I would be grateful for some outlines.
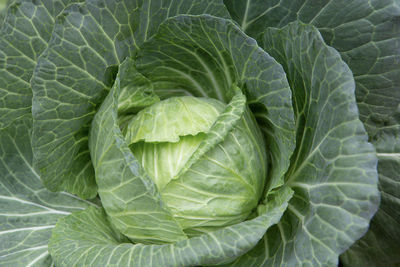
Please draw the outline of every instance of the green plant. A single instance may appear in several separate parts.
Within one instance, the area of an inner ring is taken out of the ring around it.
[[[6,6],[0,41],[0,266],[195,266],[216,265],[241,266],[336,266],[341,258],[343,266],[394,266],[400,262],[400,208],[399,170],[400,166],[400,62],[400,4],[398,0],[368,1],[364,0],[298,1],[133,0],[43,1],[13,0]]]

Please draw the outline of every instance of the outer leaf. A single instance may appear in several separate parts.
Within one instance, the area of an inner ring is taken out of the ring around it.
[[[66,9],[58,18],[49,47],[39,59],[32,81],[33,93],[33,110],[34,124],[33,145],[37,167],[46,186],[51,190],[63,190],[80,195],[85,198],[92,197],[96,194],[97,189],[94,180],[94,173],[89,154],[87,137],[90,123],[96,111],[97,107],[102,101],[112,85],[117,67],[122,59],[135,53],[142,42],[152,36],[160,23],[168,17],[181,13],[200,14],[206,12],[212,14],[228,16],[224,6],[221,1],[185,1],[181,0],[153,1],[126,0],[122,1],[108,0],[91,0],[81,4],[75,4]]]
[[[354,83],[351,72],[335,50],[326,46],[315,27],[292,23],[282,29],[267,29],[262,39],[262,46],[284,66],[292,89],[297,120],[297,146],[287,178],[287,184],[295,190],[294,198],[290,201],[287,211],[277,226],[270,229],[263,242],[253,252],[238,260],[233,266],[332,266],[338,264],[338,256],[366,232],[370,219],[377,209],[379,198],[377,187],[376,159],[372,145],[367,143],[367,137],[362,124],[359,120],[354,94]]]
[[[120,85],[120,90],[118,102],[118,114],[119,124],[122,130],[126,132],[127,125],[135,114],[139,111],[148,106],[152,105],[160,100],[158,96],[154,92],[152,84],[147,78],[142,75],[136,70],[132,59],[128,58],[124,61],[126,66],[123,68],[119,68],[119,73],[120,77],[124,77],[124,83]],[[130,63],[126,62],[130,61]]]
[[[185,16],[181,15],[170,19],[161,25],[156,35],[144,45],[137,58],[136,68],[152,82],[156,93],[162,98],[178,95],[187,94],[216,98],[226,103],[230,100],[235,93],[233,89],[235,84],[245,91],[248,102],[266,137],[267,147],[271,157],[270,163],[274,166],[270,175],[269,187],[273,188],[282,184],[284,174],[289,166],[289,158],[294,148],[294,116],[291,104],[291,96],[284,72],[279,64],[259,47],[255,41],[247,36],[231,21],[206,15],[200,16]]]
[[[381,192],[381,204],[377,213],[371,222],[370,229],[367,234],[347,251],[341,258],[345,266],[396,266],[400,264],[400,168],[400,126],[386,129],[372,142],[376,146],[378,158],[379,185]]]
[[[297,1],[285,0],[278,1],[248,0],[229,0],[225,2],[232,16],[250,36],[257,36],[264,31],[266,27],[281,27],[292,21],[296,20],[315,25],[320,31],[326,43],[339,51],[343,59],[349,66],[353,73],[357,88],[356,93],[361,119],[364,123],[368,133],[372,138],[379,131],[390,125],[395,125],[399,123],[394,117],[398,110],[398,106],[400,102],[400,19],[400,0],[333,0],[311,1],[301,0]]]
[[[135,34],[136,43],[139,47],[147,40],[156,33],[160,24],[164,22],[167,18],[175,16],[179,14],[191,14],[195,15],[202,14],[208,14],[223,18],[230,18],[228,11],[223,3],[223,0],[196,0],[192,1],[178,0],[165,0],[161,1],[157,0],[145,0],[141,9],[139,28]]]
[[[0,132],[0,256],[0,266],[24,267],[29,266],[54,266],[48,252],[47,244],[54,226],[58,219],[67,215],[71,212],[81,210],[93,204],[80,199],[65,192],[55,193],[47,191],[43,186],[39,177],[32,166],[32,152],[30,144],[31,126],[31,116],[26,116]]]
[[[97,193],[97,189],[94,179],[94,174],[87,145],[89,126],[94,115],[97,104],[101,103],[104,95],[113,83],[114,70],[111,66],[119,64],[119,59],[129,55],[129,48],[133,42],[130,21],[135,14],[138,7],[136,1],[122,1],[116,4],[112,1],[103,1],[99,0],[81,4],[75,4],[66,9],[58,18],[49,47],[39,59],[32,81],[34,94],[32,111],[34,119],[33,146],[36,159],[35,163],[39,170],[44,184],[52,191],[65,190],[85,198],[94,197]]]
[[[118,119],[118,101],[120,88],[124,88],[126,84],[130,82],[130,78],[136,74],[124,72],[125,68],[129,68],[132,61],[128,60],[119,67],[126,76],[118,75],[115,85],[97,113],[93,121],[90,137],[90,150],[96,174],[96,181],[99,188],[99,193],[103,206],[110,217],[110,221],[120,231],[132,240],[149,243],[156,242],[175,242],[186,238],[185,234],[165,205],[164,205],[153,181],[149,178],[131,152],[119,128]]]
[[[233,18],[252,36],[257,36],[268,26],[283,26],[289,22],[298,19],[304,22],[313,24],[318,27],[327,44],[337,49],[352,71],[356,82],[356,97],[360,113],[360,117],[372,141],[381,138],[383,143],[397,139],[400,134],[400,120],[399,116],[400,92],[400,0],[354,0],[290,1],[234,0],[225,2]],[[393,257],[394,262],[398,262],[399,249],[394,249],[400,241],[399,234],[392,231],[385,232],[389,229],[396,229],[400,223],[400,216],[393,218],[392,215],[384,215],[383,211],[373,220],[371,229],[375,233],[370,233],[368,239],[362,241],[356,246],[367,247],[374,247],[362,255],[357,252],[350,252],[353,256],[359,254],[360,258],[354,260],[373,259],[379,262]],[[379,168],[383,201],[382,208],[388,203],[399,209],[398,201],[386,196],[393,195],[393,185],[397,185],[400,176],[399,149],[393,150],[389,143],[386,147],[376,148],[382,153],[391,156],[379,157]],[[389,160],[391,173],[387,175],[387,166]],[[392,222],[394,227],[387,227],[388,222]],[[392,249],[381,249],[384,244]],[[367,252],[374,249],[375,253]],[[379,230],[384,227],[385,231]]]
[[[0,129],[8,126],[15,120],[31,112],[32,92],[30,84],[30,80],[36,63],[39,56],[47,46],[54,24],[54,17],[58,15],[64,7],[71,3],[79,1],[80,0],[47,0],[41,1],[23,0],[10,1],[6,19],[2,26],[2,19],[0,19],[0,24],[2,27],[0,30]],[[0,0],[3,4],[5,0]]]
[[[281,189],[280,197],[270,201],[271,205],[267,206],[264,214],[252,220],[248,221],[197,237],[166,245],[150,245],[122,243],[109,227],[105,214],[101,209],[90,208],[82,212],[78,212],[60,220],[53,232],[53,235],[49,244],[51,254],[59,267],[80,266],[125,266],[144,267],[160,266],[167,267],[209,265],[229,261],[249,250],[263,235],[268,227],[278,222],[287,206],[287,203],[293,193],[289,188]]]

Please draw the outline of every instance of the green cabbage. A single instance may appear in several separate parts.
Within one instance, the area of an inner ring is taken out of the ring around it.
[[[261,132],[250,112],[247,108],[220,144],[207,150],[202,149],[209,138],[207,135],[225,109],[225,104],[216,100],[207,98],[197,98],[190,96],[169,98],[142,110],[127,124],[125,138],[134,155],[140,162],[146,172],[156,184],[163,200],[173,214],[174,218],[188,236],[198,235],[204,232],[212,231],[222,227],[238,223],[246,219],[258,203],[264,188],[266,176],[267,162],[264,142]]]
[[[400,262],[400,172],[400,53],[400,4],[398,0],[251,1],[233,0],[86,0],[12,0],[0,7],[0,266],[250,266],[397,266]]]

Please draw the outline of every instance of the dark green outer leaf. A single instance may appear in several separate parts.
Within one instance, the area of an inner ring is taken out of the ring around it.
[[[232,16],[250,36],[256,37],[268,27],[282,27],[292,21],[297,20],[314,25],[319,29],[326,43],[339,51],[344,61],[348,64],[354,75],[357,89],[356,94],[361,119],[364,123],[368,133],[372,137],[387,126],[399,124],[399,118],[395,119],[400,101],[400,0],[335,0],[309,1],[273,0],[269,1],[257,0],[226,0],[225,2]]]
[[[82,212],[78,212],[60,220],[54,230],[49,245],[49,250],[55,261],[56,265],[61,267],[80,266],[85,266],[156,267],[176,267],[218,264],[230,261],[249,250],[264,234],[271,225],[277,223],[286,209],[288,200],[292,197],[293,191],[286,187],[280,190],[279,195],[267,206],[264,214],[252,220],[244,222],[210,233],[173,244],[163,245],[150,245],[123,243],[109,227],[105,214],[101,209],[90,208]]]
[[[9,3],[7,11],[7,16],[0,30],[0,129],[8,126],[15,120],[31,112],[32,92],[30,84],[30,80],[39,56],[47,46],[54,24],[54,18],[70,3],[78,2],[80,0],[46,0],[42,1],[22,0],[14,0]]]
[[[89,126],[95,113],[96,105],[103,100],[104,95],[113,83],[113,70],[110,66],[119,65],[119,60],[130,54],[128,48],[133,42],[130,21],[132,16],[136,15],[137,2],[131,1],[122,1],[116,4],[111,1],[103,1],[99,0],[80,4],[75,4],[64,10],[57,20],[48,48],[39,59],[32,80],[32,86],[34,94],[32,111],[34,119],[34,128],[32,144],[35,157],[35,162],[45,186],[53,191],[64,190],[78,195],[84,198],[94,197],[97,193],[97,189],[94,179],[94,174],[87,145]]]
[[[246,28],[246,32],[253,36],[257,36],[269,26],[280,27],[296,19],[312,24],[318,27],[326,42],[337,49],[352,71],[356,82],[356,96],[361,118],[372,141],[380,154],[378,167],[383,210],[378,213],[371,223],[371,229],[372,233],[368,233],[365,239],[360,240],[354,248],[343,258],[350,266],[367,265],[378,265],[388,266],[399,262],[400,248],[399,250],[400,234],[396,229],[400,229],[400,216],[396,213],[386,213],[387,207],[391,206],[393,210],[400,210],[399,190],[400,164],[400,148],[392,143],[400,137],[400,0],[352,0],[292,1],[288,0],[278,1],[249,0],[243,1],[235,0],[225,2],[233,18],[240,24]],[[376,141],[385,144],[378,147]]]
[[[367,137],[362,124],[359,120],[354,94],[354,83],[351,72],[335,50],[325,45],[316,28],[298,23],[292,23],[281,29],[267,29],[263,36],[261,45],[283,65],[292,89],[297,122],[297,145],[287,177],[287,185],[294,189],[295,193],[281,221],[267,232],[263,242],[251,252],[235,262],[234,266],[333,266],[338,264],[338,256],[366,232],[372,215],[376,212],[379,201],[379,195],[377,187],[376,157],[372,145],[367,142]]]
[[[159,24],[168,17],[181,13],[208,13],[223,16],[229,16],[221,1],[185,1],[181,0],[157,1],[134,1],[92,0],[81,4],[75,4],[64,10],[57,20],[48,48],[39,59],[32,80],[32,86],[34,94],[32,111],[34,119],[33,146],[37,166],[45,185],[51,190],[65,190],[85,198],[96,196],[97,189],[94,180],[94,173],[89,154],[88,145],[88,135],[89,127],[97,108],[111,87],[114,80],[117,67],[123,58],[133,55],[143,41],[153,35]]]
[[[345,266],[398,266],[400,262],[400,166],[400,125],[399,127],[387,129],[381,133],[373,143],[376,147],[379,161],[378,163],[379,181],[380,179],[379,188],[381,192],[381,206],[371,222],[370,229],[367,234],[347,251],[341,258]]]
[[[53,266],[52,260],[48,252],[48,243],[53,229],[58,219],[67,215],[74,211],[82,210],[94,204],[80,199],[65,192],[55,193],[49,192],[44,188],[38,175],[33,168],[32,164],[33,158],[30,144],[31,130],[31,116],[27,115],[15,122],[7,128],[0,131],[0,266],[24,267],[29,266]]]

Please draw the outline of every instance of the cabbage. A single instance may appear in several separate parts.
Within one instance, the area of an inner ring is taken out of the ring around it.
[[[0,266],[303,266],[395,266],[400,263],[400,191],[399,187],[400,153],[399,85],[400,5],[398,0],[371,1],[363,0],[308,1],[124,0],[50,1],[12,0],[0,7],[0,166]]]

